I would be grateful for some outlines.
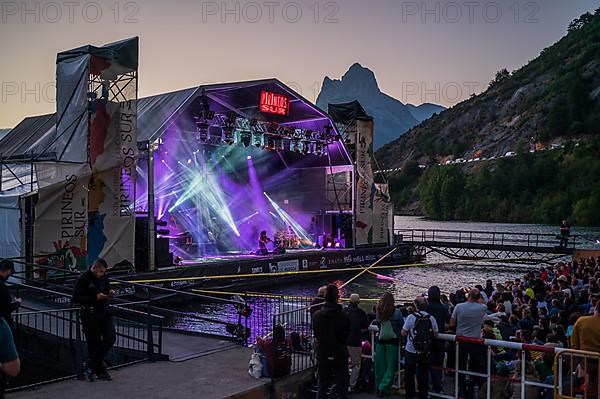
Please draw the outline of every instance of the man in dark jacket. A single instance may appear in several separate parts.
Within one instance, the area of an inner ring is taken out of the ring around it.
[[[357,391],[357,383],[360,371],[362,343],[363,334],[366,330],[368,326],[368,321],[366,313],[358,307],[360,300],[360,296],[354,292],[350,297],[350,302],[344,310],[350,321],[350,332],[347,341],[347,348],[349,353],[351,364],[351,372],[349,385],[352,391]]]
[[[5,283],[14,271],[14,265],[12,261],[3,258],[0,262],[0,318],[4,319],[8,325],[12,328],[13,324],[11,313],[17,309],[21,303],[20,297],[13,301],[8,288]]]
[[[335,381],[338,398],[343,399],[347,398],[348,392],[348,355],[346,344],[350,331],[350,320],[338,303],[339,293],[338,288],[334,285],[328,285],[325,295],[325,302],[320,310],[315,313],[313,317],[313,330],[318,343],[316,352],[317,356],[318,376],[318,388],[317,399],[322,399],[326,398],[331,374],[335,374]]]
[[[110,381],[112,378],[105,368],[103,360],[112,347],[116,339],[115,331],[109,306],[108,299],[114,295],[114,291],[110,289],[107,273],[107,262],[100,258],[94,262],[91,268],[80,276],[76,282],[72,302],[81,305],[81,317],[82,327],[86,338],[88,350],[88,359],[85,363],[84,373],[88,381],[94,381],[94,373],[98,379]]]
[[[426,311],[429,314],[434,317],[440,332],[445,332],[445,325],[449,323],[450,317],[449,309],[441,303],[440,298],[441,295],[439,287],[433,285],[428,291],[428,305]],[[432,344],[430,367],[431,366],[430,372],[431,376],[432,390],[437,393],[442,392],[442,370],[445,351],[445,345],[444,341],[434,340]]]

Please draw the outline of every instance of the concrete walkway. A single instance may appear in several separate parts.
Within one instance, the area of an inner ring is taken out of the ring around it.
[[[95,381],[91,383],[86,381],[70,380],[42,386],[34,390],[28,390],[7,394],[8,399],[54,399],[58,398],[71,399],[115,399],[119,398],[168,399],[198,398],[215,399],[234,397],[250,397],[259,398],[266,397],[266,379],[255,380],[246,373],[252,349],[237,347],[183,361],[167,361],[139,364],[111,371],[113,382]]]

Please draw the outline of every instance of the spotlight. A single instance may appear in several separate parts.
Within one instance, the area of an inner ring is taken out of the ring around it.
[[[319,156],[323,155],[323,147],[324,149],[323,143],[319,141],[315,143],[315,147],[314,154]]]
[[[245,158],[247,158],[247,160],[251,160],[252,158],[253,157],[249,155]]]
[[[250,131],[242,131],[240,134],[240,141],[243,145],[245,147],[249,147],[251,143],[252,139],[252,135]]]
[[[309,144],[310,142],[306,140],[302,140],[301,142],[302,154],[306,155],[307,154],[309,153]]]
[[[187,162],[187,164],[191,164],[192,160],[190,159],[188,159]]]
[[[229,127],[222,127],[222,141],[227,144],[231,145],[235,143],[235,136],[233,132],[233,128]]]
[[[197,120],[196,125],[196,140],[201,143],[204,143],[208,141],[210,137],[209,130],[208,131],[209,125],[204,122],[198,122]]]
[[[294,152],[298,152],[297,153],[301,151],[301,144],[299,139],[297,138],[293,138],[290,142],[290,151]]]
[[[263,138],[264,140],[263,134],[259,132],[254,132],[256,133],[252,133],[252,141],[253,145],[259,148],[263,146]]]

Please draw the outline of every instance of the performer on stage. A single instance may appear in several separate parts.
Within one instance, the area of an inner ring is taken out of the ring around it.
[[[263,255],[268,255],[268,250],[266,246],[267,242],[272,242],[272,240],[267,236],[267,232],[263,230],[260,234],[258,241],[259,247],[258,254]]]

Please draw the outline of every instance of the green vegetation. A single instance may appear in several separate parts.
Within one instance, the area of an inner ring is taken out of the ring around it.
[[[578,225],[600,226],[600,137],[577,146],[570,142],[563,150],[547,151],[543,153],[531,154],[526,151],[520,151],[518,156],[479,164],[476,168],[468,173],[458,165],[429,167],[421,177],[418,184],[418,193],[422,208],[426,216],[434,219],[449,220],[497,221],[527,223],[543,223],[554,224],[565,218]],[[396,196],[399,190],[395,180],[391,180],[392,195]],[[404,185],[399,192],[402,199],[402,191],[408,189]]]

